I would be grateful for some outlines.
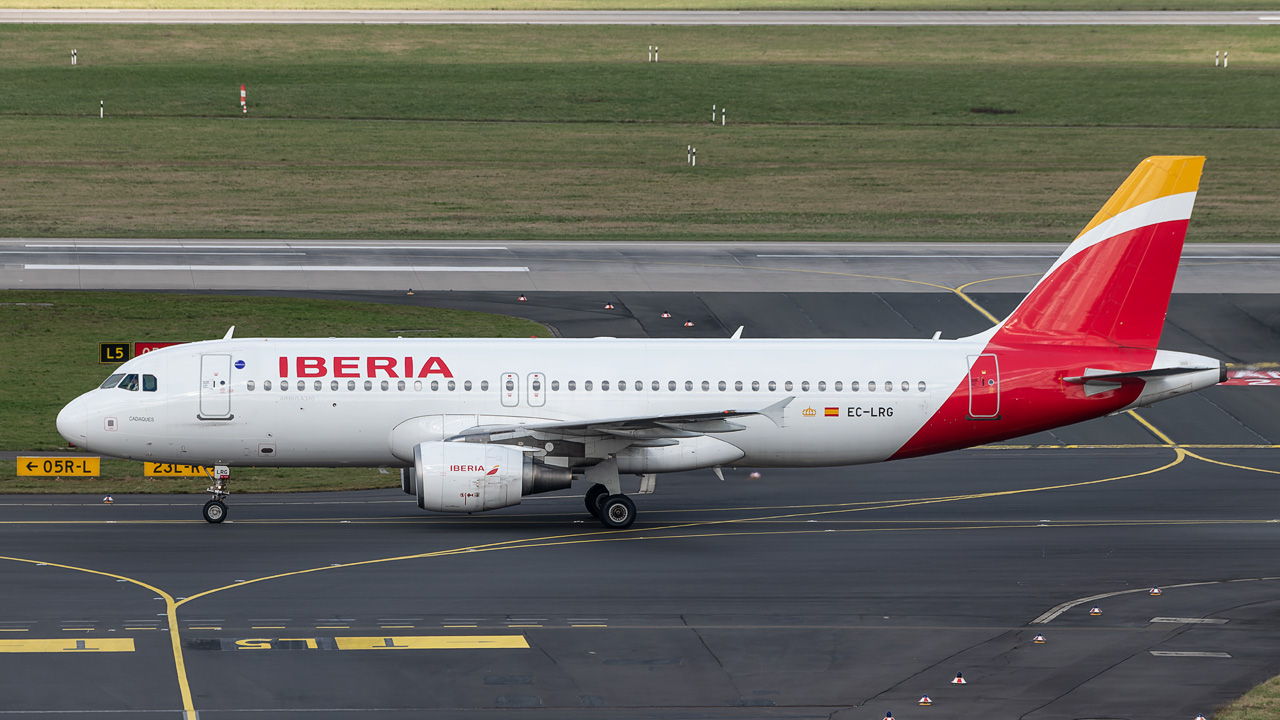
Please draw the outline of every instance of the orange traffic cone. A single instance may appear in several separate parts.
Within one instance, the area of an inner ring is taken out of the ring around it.
[[[961,672],[957,672],[956,676],[951,682],[951,684],[967,684],[967,681],[963,677]]]
[[[922,696],[918,702],[919,706],[928,706],[932,705],[932,701],[927,694],[922,695]]]

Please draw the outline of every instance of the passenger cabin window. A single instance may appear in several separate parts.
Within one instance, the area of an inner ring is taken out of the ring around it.
[[[136,374],[127,374],[118,387],[121,389],[132,391],[137,391],[139,388],[139,376]]]
[[[434,380],[430,384],[430,389],[434,392],[439,390],[439,382]]]
[[[810,384],[809,381],[802,381],[801,386],[801,391],[808,392],[810,388]]]
[[[447,389],[450,391],[455,391],[457,386],[455,380],[449,380],[447,384]]]
[[[884,386],[885,392],[892,392],[894,386],[893,385],[892,381],[885,381]]]
[[[420,392],[423,387],[423,383],[419,380],[414,381],[414,390]]]
[[[472,381],[469,381],[469,380],[464,382],[464,390],[468,392],[472,390]]]
[[[313,390],[318,392],[322,390],[323,384],[322,386],[322,381],[317,380],[313,382]]]
[[[751,385],[751,389],[754,391],[759,391],[760,387],[760,385],[759,381],[752,381]]]
[[[583,387],[585,391],[591,391],[593,386],[592,381],[588,380],[583,382]]]
[[[401,380],[397,382],[397,390],[399,391],[403,391],[406,389],[406,385],[405,381]]]
[[[792,381],[785,381],[784,385],[784,389],[789,392],[790,391],[792,391],[794,386]]]
[[[860,388],[860,385],[858,381],[852,381],[850,384],[850,392],[858,392]]]
[[[270,391],[272,386],[271,380],[263,380],[263,387],[264,391]]]
[[[249,380],[246,382],[246,386],[247,390],[252,391],[255,389],[255,384],[253,380]]]
[[[354,391],[356,387],[356,384],[354,380],[349,380],[347,384],[347,391]],[[265,389],[270,389],[268,385]],[[266,385],[266,383],[263,384]]]
[[[363,386],[365,391],[370,391],[372,388],[372,380],[364,380]]]
[[[380,384],[380,389],[383,391],[389,391],[389,381],[383,380]]]
[[[560,383],[557,379],[550,382],[550,387],[552,391],[559,391],[560,387]]]
[[[567,391],[576,391],[576,381],[571,380],[567,382]]]
[[[693,382],[688,380],[685,383],[685,390],[688,391],[692,391],[693,389]]]
[[[157,389],[157,378],[153,375],[147,374],[143,376],[143,384],[142,388],[144,392],[155,392]]]
[[[488,391],[489,387],[489,383],[486,379],[480,382],[480,391]]]
[[[643,382],[638,380],[634,382],[634,389],[637,391],[643,391]],[[653,389],[657,391],[657,383],[655,380]]]
[[[917,386],[918,392],[922,393],[926,391],[926,384],[924,381],[920,381]]]
[[[330,382],[330,391],[337,391],[339,388],[339,383],[336,379]]]
[[[901,381],[901,391],[904,392],[908,392],[909,390],[909,382],[905,381]]]
[[[608,391],[610,388],[610,382],[606,380],[600,382],[600,384],[602,391]]]
[[[101,384],[99,389],[105,389],[114,388],[118,386],[120,382],[125,376],[125,374],[122,373],[118,374],[112,374]]]
[[[825,392],[827,385],[825,381],[819,381],[817,387],[819,392]]]
[[[677,390],[677,385],[676,381],[672,380],[668,382],[668,390],[673,392]]]
[[[701,389],[705,392],[710,390],[710,381],[704,380],[701,384]]]
[[[867,388],[868,392],[874,392],[876,389],[876,385],[875,381],[869,381],[867,384]]]
[[[835,381],[833,387],[834,391],[838,392],[842,391],[843,387],[843,383],[840,381]]]
[[[777,386],[776,381],[769,381],[768,384],[768,390],[772,392],[776,390]]]
[[[289,388],[289,382],[286,380],[281,380],[279,385],[280,391],[287,391]]]
[[[744,386],[742,381],[736,381],[735,384],[735,390],[738,391],[742,391]]]

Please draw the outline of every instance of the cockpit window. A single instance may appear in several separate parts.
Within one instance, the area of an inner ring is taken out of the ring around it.
[[[104,389],[115,388],[125,376],[122,372],[117,374],[112,374],[101,384],[99,389]]]
[[[142,388],[144,392],[155,392],[157,389],[157,378],[153,375],[147,374],[143,376],[143,384]]]
[[[139,388],[139,374],[128,374],[120,384],[118,388],[136,392]]]

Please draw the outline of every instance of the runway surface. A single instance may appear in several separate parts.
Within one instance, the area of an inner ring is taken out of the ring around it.
[[[1280,12],[1254,11],[1217,12],[1169,11],[1096,12],[1092,11],[674,11],[663,10],[621,11],[471,11],[339,10],[172,10],[0,9],[0,23],[198,23],[347,24],[540,24],[563,25],[844,25],[848,26],[997,25],[1263,25],[1280,23]]]
[[[1104,419],[989,448],[874,466],[819,470],[732,469],[722,484],[709,471],[662,477],[654,495],[636,495],[640,520],[629,532],[603,532],[574,494],[539,495],[514,508],[474,517],[429,516],[399,491],[231,497],[230,521],[212,527],[199,520],[200,496],[117,496],[114,506],[75,496],[0,496],[0,691],[5,715],[41,717],[112,713],[179,717],[185,687],[200,718],[375,717],[806,718],[1019,717],[1034,719],[1195,717],[1280,670],[1274,648],[1280,639],[1280,484],[1280,425],[1275,388],[1219,387],[1131,415]],[[508,292],[366,293],[288,293],[505,311],[550,323],[564,336],[723,336],[741,323],[756,337],[960,335],[990,322],[956,293],[531,293],[518,305]],[[1273,362],[1280,353],[1280,295],[1175,295],[1163,345],[1245,363]],[[1014,306],[1016,294],[974,294],[969,298],[995,315]],[[915,704],[927,692],[935,707]]]
[[[0,288],[130,289],[135,288],[331,291],[382,289],[666,292],[671,291],[728,292],[952,292],[958,288],[988,292],[1027,292],[1067,246],[1063,243],[669,243],[525,242],[422,243],[369,241],[58,240],[9,238],[0,240]],[[1280,293],[1280,244],[1194,244],[1186,246],[1175,293]]]

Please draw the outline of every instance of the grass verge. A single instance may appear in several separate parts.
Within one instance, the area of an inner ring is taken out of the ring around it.
[[[1240,698],[1219,709],[1213,716],[1217,720],[1273,720],[1280,716],[1280,677],[1275,677],[1256,686]]]
[[[239,336],[310,337],[392,337],[408,328],[428,332],[430,337],[523,337],[549,334],[544,326],[516,318],[426,307],[301,299],[57,291],[0,291],[0,386],[0,450],[60,451],[67,445],[53,426],[57,412],[67,401],[97,385],[113,367],[98,364],[98,342],[189,341],[220,337],[234,324]],[[101,479],[16,478],[12,460],[0,467],[0,492],[175,492],[204,490],[200,479],[143,479],[141,462],[104,461]],[[398,476],[381,475],[376,469],[254,469],[237,470],[234,480],[238,490],[277,491],[382,487],[398,483]]]
[[[1192,240],[1275,240],[1280,206],[1269,201],[1280,191],[1280,96],[1271,91],[1280,73],[1280,37],[1266,28],[830,28],[266,26],[0,26],[0,59],[11,82],[0,117],[0,236],[50,236],[502,239],[757,239],[980,240],[1067,239],[1141,156],[1199,152],[1210,157]],[[1213,68],[1213,51],[1230,47],[1232,68]],[[726,127],[710,124],[711,104],[729,108]],[[663,47],[663,63],[644,63],[646,46]],[[248,84],[250,115],[239,113],[239,85]],[[687,145],[700,149],[697,169],[685,165]],[[70,47],[80,49],[81,66],[65,63]],[[97,119],[97,99],[105,99],[108,118]]]
[[[1023,10],[1042,11],[1091,10],[1182,10],[1186,11],[1276,9],[1276,3],[1244,0],[1049,0],[1004,0],[994,3],[977,0],[882,0],[849,3],[842,0],[646,0],[642,2],[635,0],[74,0],[75,8],[197,9],[436,10],[910,10],[917,11],[940,10]],[[53,0],[8,0],[5,6],[15,8],[53,8],[66,6]]]

